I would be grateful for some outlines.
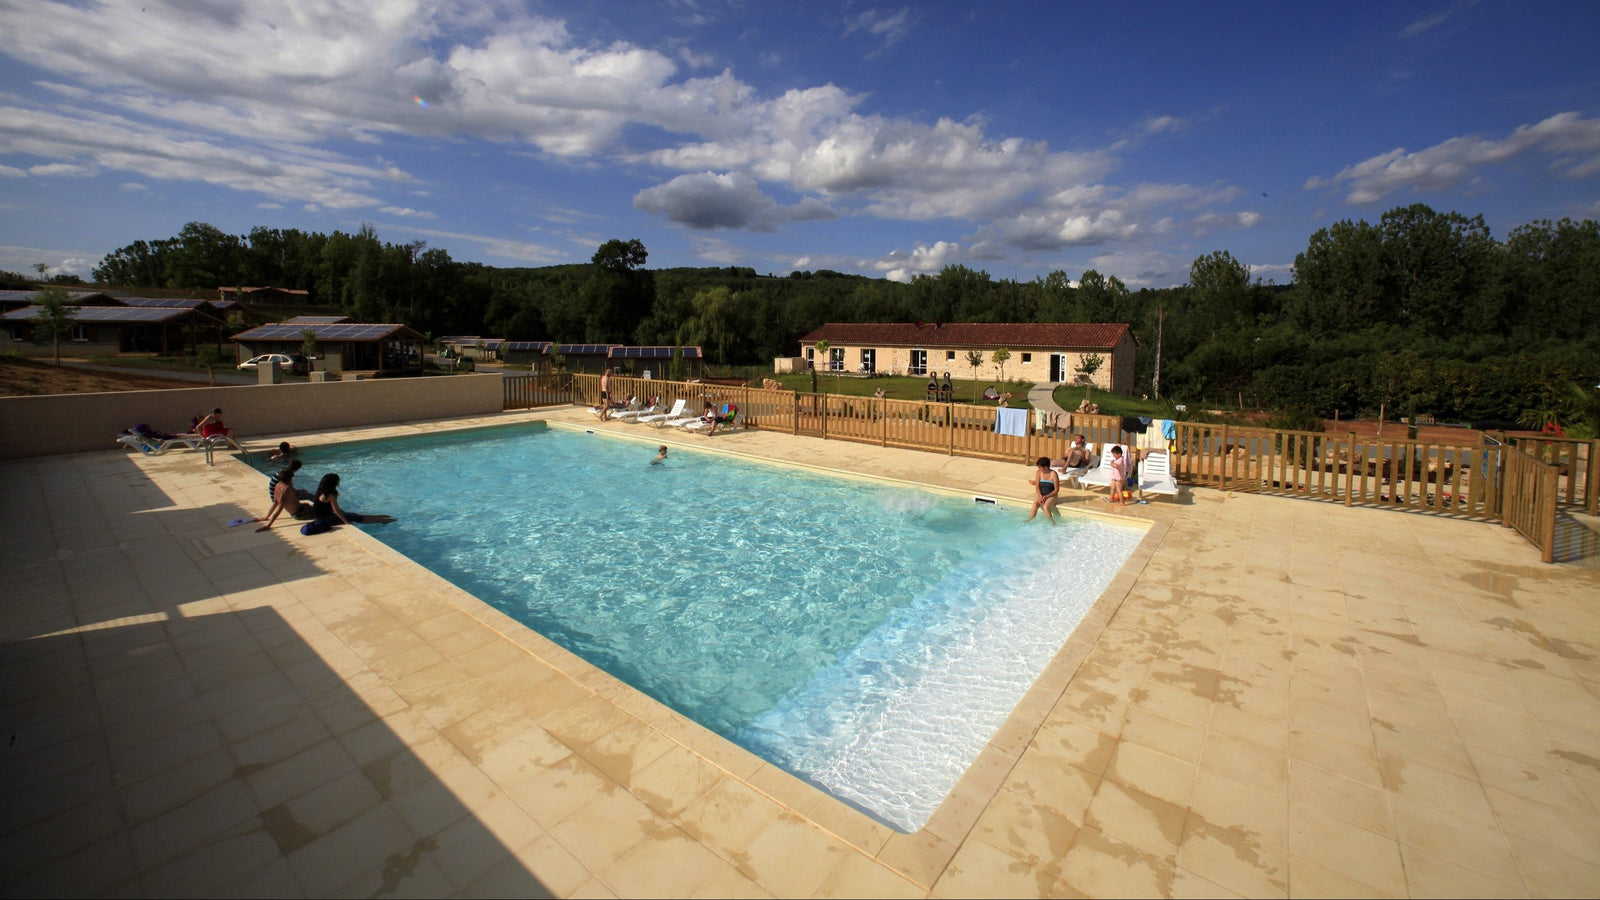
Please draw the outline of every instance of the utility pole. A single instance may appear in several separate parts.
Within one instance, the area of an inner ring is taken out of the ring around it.
[[[1157,401],[1161,397],[1159,388],[1162,342],[1162,336],[1164,328],[1164,305],[1158,305],[1158,330],[1152,388],[1152,392]]]

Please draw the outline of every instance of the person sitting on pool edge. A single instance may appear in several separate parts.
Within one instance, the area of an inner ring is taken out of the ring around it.
[[[396,519],[390,515],[349,513],[343,511],[338,502],[340,476],[336,473],[327,473],[319,482],[313,504],[313,521],[301,527],[301,534],[314,535],[327,531],[340,524],[365,523],[379,524],[392,522]]]
[[[1042,507],[1050,524],[1055,525],[1054,509],[1059,497],[1059,489],[1058,477],[1050,465],[1051,461],[1048,457],[1041,457],[1036,460],[1037,471],[1029,483],[1035,486],[1036,494],[1027,520],[1031,521]]]
[[[312,517],[312,506],[303,499],[301,491],[297,490],[293,482],[295,474],[302,466],[301,460],[293,460],[269,480],[269,488],[273,501],[263,525],[258,528],[257,532],[269,530],[282,512],[289,512],[292,518],[301,519],[308,519]]]

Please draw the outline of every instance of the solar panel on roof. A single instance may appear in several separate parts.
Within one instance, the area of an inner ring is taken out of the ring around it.
[[[122,323],[129,324],[162,322],[189,314],[189,310],[170,307],[143,308],[139,307],[80,307],[75,310],[73,320],[80,323],[109,324]],[[4,318],[8,320],[23,321],[35,319],[40,310],[37,306],[8,312]]]
[[[191,309],[208,302],[204,300],[132,297],[118,296],[111,298],[132,307],[153,307],[186,308]]]
[[[503,349],[514,351],[531,351],[546,352],[551,345],[551,342],[533,341],[506,341],[503,345]]]
[[[285,320],[282,324],[300,324],[304,325],[319,324],[331,324],[342,323],[346,321],[348,317],[342,316],[298,316]]]

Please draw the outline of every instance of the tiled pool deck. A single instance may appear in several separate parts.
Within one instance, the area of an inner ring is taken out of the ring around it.
[[[266,508],[262,479],[232,459],[208,468],[197,453],[144,457],[109,452],[0,462],[0,722],[0,875],[6,896],[1287,896],[1595,896],[1600,878],[1600,571],[1539,563],[1532,547],[1504,528],[1424,516],[1202,490],[1129,511],[1155,523],[1139,553],[926,828],[900,835],[701,729],[530,633],[352,528],[309,539],[284,524],[266,535],[224,524]],[[609,424],[569,410],[482,419],[477,424],[543,417],[673,442],[1016,499],[1026,495],[1027,467],[755,432],[703,437]],[[365,430],[373,437],[472,424],[459,422]],[[1068,507],[1105,508],[1096,498],[1069,493]]]

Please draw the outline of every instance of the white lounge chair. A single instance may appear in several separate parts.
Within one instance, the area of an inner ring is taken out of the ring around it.
[[[683,412],[678,416],[665,421],[658,423],[658,427],[682,427],[702,420],[703,416],[699,413],[691,414],[687,412]]]
[[[1121,447],[1123,458],[1128,459],[1128,449],[1126,445],[1103,444],[1100,449],[1100,457],[1098,465],[1083,474],[1077,479],[1080,486],[1085,487],[1103,486],[1108,488],[1115,482],[1115,475],[1112,466],[1113,455],[1111,451],[1113,447]]]
[[[717,423],[717,432],[733,431],[742,428],[744,417],[744,411],[735,407],[731,420],[727,419],[725,412]],[[698,432],[710,430],[712,423],[702,417],[698,417],[684,425],[685,430]]]
[[[149,435],[133,433],[123,433],[117,437],[117,443],[139,451],[148,455],[159,455],[175,447],[185,446],[192,450],[198,450],[203,446],[206,439],[197,434],[188,433],[164,438],[159,438]]]
[[[590,407],[589,410],[592,414],[604,421],[608,418],[618,418],[626,413],[639,410],[641,401],[636,397],[631,397],[627,404],[620,408],[613,408],[609,417],[604,416],[605,406]]]
[[[660,412],[662,408],[659,396],[652,399],[649,406],[627,410],[613,414],[612,419],[629,422]]]
[[[686,405],[686,399],[679,397],[668,412],[636,417],[635,421],[643,423],[657,424],[680,416]]]
[[[1171,470],[1170,452],[1150,452],[1140,461],[1139,480],[1138,488],[1141,493],[1162,494],[1176,497],[1180,491]]]

